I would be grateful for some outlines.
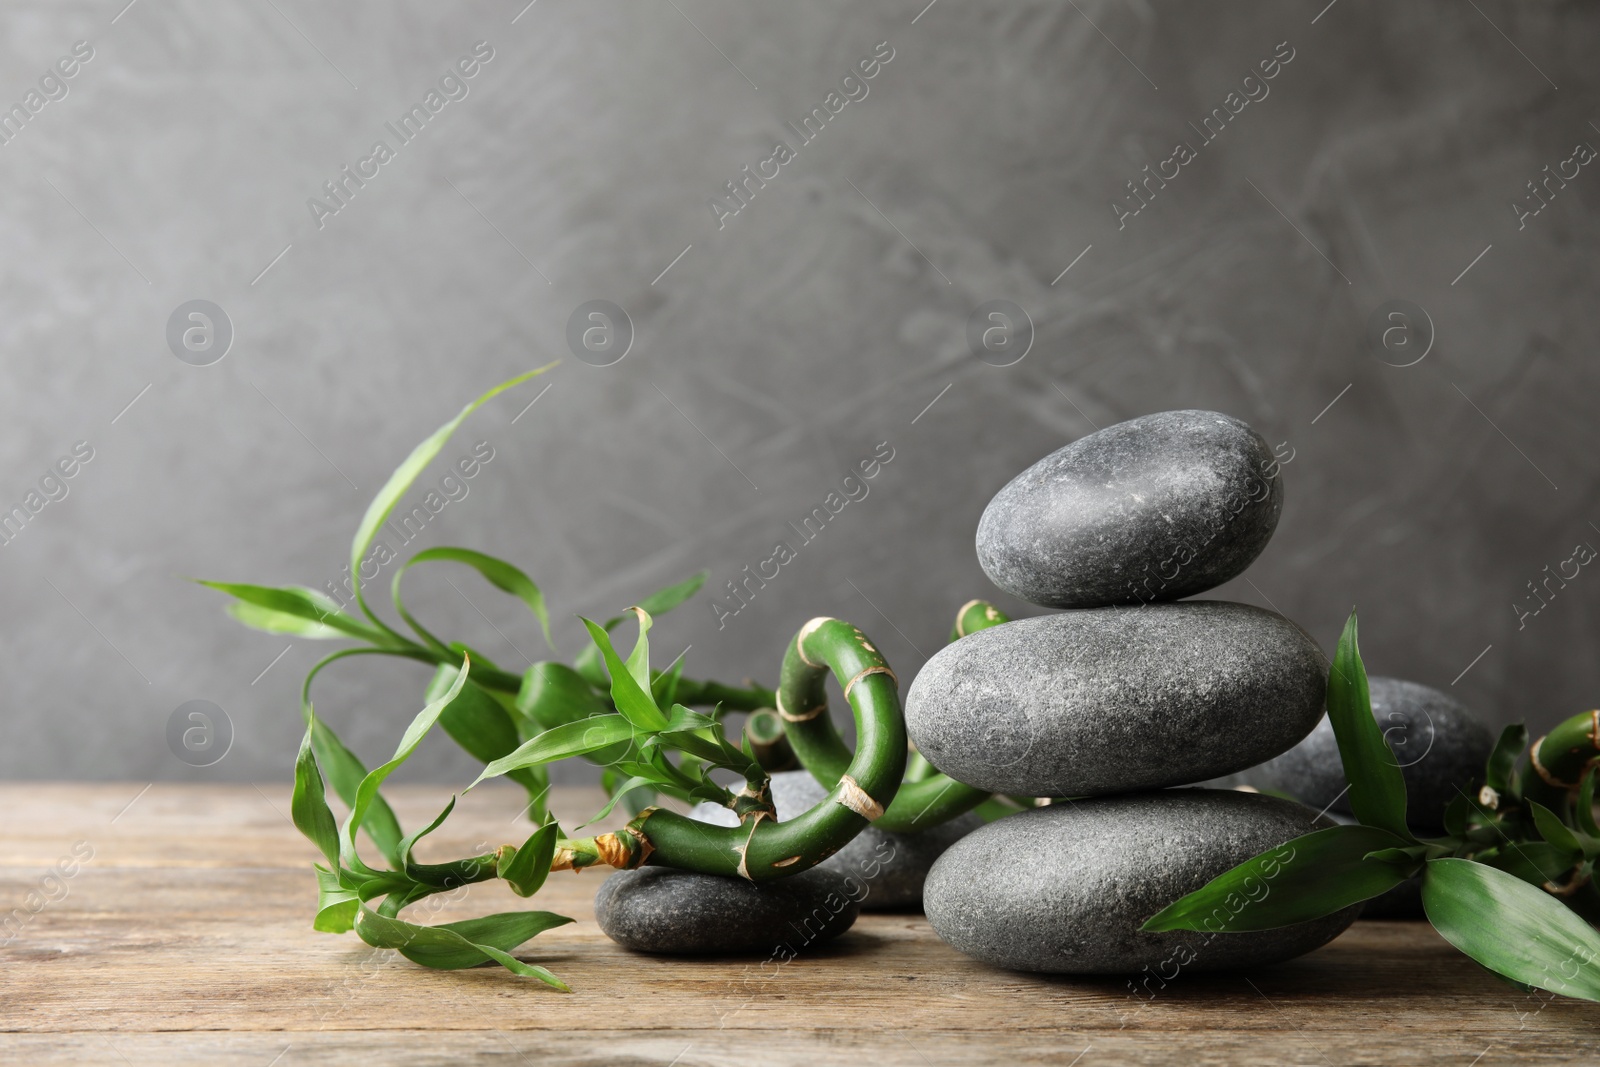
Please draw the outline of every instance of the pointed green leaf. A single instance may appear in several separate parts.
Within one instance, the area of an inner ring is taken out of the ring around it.
[[[1352,612],[1337,647],[1330,672],[1326,701],[1330,723],[1335,735],[1349,789],[1351,809],[1359,821],[1368,826],[1387,830],[1409,843],[1413,841],[1405,821],[1406,797],[1402,772],[1372,714],[1367,676],[1359,655],[1356,613]]]
[[[710,572],[703,570],[682,581],[655,592],[638,601],[637,606],[653,616],[663,615],[685,602],[701,588]],[[574,661],[574,668],[595,686],[602,689],[606,688],[607,680],[598,648],[592,645],[582,650]],[[608,619],[602,627],[608,632],[624,620],[627,615],[620,615]]]
[[[607,817],[621,800],[627,795],[643,787],[654,787],[655,778],[636,775],[619,784],[605,783],[611,797],[601,810],[579,827],[580,830]]]
[[[244,624],[270,632],[312,637],[349,636],[379,644],[390,641],[382,632],[343,612],[337,602],[316,590],[298,586],[276,587],[202,580],[196,580],[198,584],[226,593],[236,598],[231,613]]]
[[[625,662],[627,670],[639,687],[648,694],[652,691],[649,662],[649,649],[647,636],[653,621],[649,613],[642,609],[636,607],[632,609],[638,621],[639,631],[634,648]]]
[[[446,706],[439,719],[440,724],[457,743],[481,763],[488,764],[515,751],[521,742],[517,726],[503,705],[488,692],[469,679],[456,698]],[[438,668],[426,691],[425,700],[432,701],[448,690],[455,681],[459,669],[446,663]],[[548,786],[543,776],[527,769],[508,772],[507,776],[525,788],[531,797],[541,798]]]
[[[521,767],[530,767],[577,755],[582,755],[633,737],[633,726],[621,715],[603,715],[566,724],[546,731],[531,739],[505,758],[490,763],[473,783],[474,786],[487,779],[500,776]]]
[[[1529,802],[1536,827],[1541,837],[1547,842],[1558,849],[1568,852],[1577,853],[1582,851],[1582,846],[1576,835],[1551,810],[1536,802]]]
[[[1405,846],[1409,840],[1371,826],[1341,825],[1319,830],[1297,838],[1242,863],[1162,910],[1143,924],[1146,931],[1187,930],[1226,932],[1273,929],[1322,917],[1379,894],[1406,880],[1416,867],[1365,858],[1374,851]]]
[[[1514,981],[1564,995],[1593,1001],[1600,1000],[1600,933],[1554,897],[1509,874],[1470,860],[1442,857],[1426,864],[1422,890],[1423,907],[1432,925],[1447,940],[1483,966]]]
[[[1518,793],[1515,770],[1516,762],[1527,743],[1527,730],[1523,724],[1518,723],[1504,727],[1486,763],[1485,774],[1485,784],[1500,794]]]
[[[302,834],[320,849],[331,865],[337,866],[340,850],[337,823],[326,801],[324,781],[317,765],[311,742],[312,730],[308,727],[301,744],[295,764],[295,778],[291,800],[292,821]]]
[[[579,673],[567,665],[556,662],[540,662],[532,665],[524,675],[516,700],[518,709],[531,721],[542,729],[548,729],[581,719],[610,712],[609,705]]]
[[[1574,801],[1574,813],[1577,826],[1587,836],[1592,839],[1600,839],[1600,824],[1597,824],[1594,808],[1594,795],[1598,768],[1591,766],[1585,773],[1580,782],[1580,786]]]
[[[311,715],[310,705],[305,705],[314,752],[320,768],[347,807],[353,807],[361,783],[368,773],[364,764],[341,741],[326,722]],[[370,803],[361,825],[384,856],[395,866],[401,865],[398,848],[404,834],[392,810],[381,796],[375,796]]]
[[[445,546],[422,550],[406,561],[396,573],[392,581],[393,598],[397,608],[412,626],[421,630],[405,613],[401,603],[399,591],[402,577],[407,570],[420,563],[431,561],[447,561],[460,563],[474,568],[482,577],[501,590],[517,597],[528,607],[538,621],[547,644],[553,650],[548,613],[542,593],[537,585],[523,572],[512,564],[473,549]]]
[[[532,897],[544,883],[549,872],[561,828],[552,821],[540,827],[532,833],[522,846],[516,849],[497,865],[497,874],[510,885],[514,892],[523,897]]]
[[[605,630],[592,621],[585,618],[584,623],[596,645],[600,650],[611,679],[611,696],[619,712],[640,730],[657,731],[667,726],[667,718],[655,704],[646,687],[642,687],[618,656]],[[648,625],[641,620],[642,629]],[[640,641],[644,641],[642,631]]]
[[[495,396],[549,369],[551,364],[512,378],[495,386],[469,403],[455,416],[414,448],[408,457],[397,467],[369,505],[359,525],[352,542],[350,569],[359,602],[366,609],[359,582],[360,566],[379,529],[420,474],[437,455],[465,418]]]
[[[338,875],[320,865],[315,865],[318,882],[318,904],[312,928],[320,932],[343,933],[352,929],[359,904],[358,894],[343,885]]]
[[[534,977],[562,991],[571,990],[547,970],[515,959],[509,952],[543,931],[574,921],[567,917],[540,911],[502,913],[465,921],[434,926],[423,926],[388,917],[362,906],[356,916],[355,929],[364,942],[375,947],[395,949],[413,962],[436,969],[460,969],[494,961],[521,976]]]
[[[442,696],[426,705],[407,727],[393,757],[389,761],[370,772],[361,780],[343,830],[340,858],[342,865],[353,868],[357,863],[355,835],[384,780],[410,757],[447,705],[456,698],[469,677],[470,659],[465,659],[451,688]],[[404,861],[403,856],[396,856],[402,865]]]

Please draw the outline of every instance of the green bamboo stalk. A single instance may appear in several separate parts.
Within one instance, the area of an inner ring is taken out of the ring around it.
[[[786,725],[786,733],[799,760],[825,787],[838,782],[851,758],[850,750],[829,715],[825,673],[812,665],[797,640],[788,647],[781,672],[777,708]],[[991,795],[938,773],[905,782],[882,817],[874,822],[878,829],[894,832],[917,831],[941,824],[980,805]],[[966,603],[957,614],[951,640],[1010,620],[991,604],[976,600]]]
[[[738,827],[712,826],[663,809],[646,809],[620,831],[585,839],[558,841],[553,870],[576,869],[601,864],[627,869],[649,864],[760,881],[772,880],[805,871],[833,854],[883,813],[894,799],[905,771],[907,745],[894,676],[883,657],[857,627],[835,619],[814,619],[803,626],[788,648],[820,681],[830,669],[841,684],[854,713],[859,741],[858,751],[836,777],[827,796],[804,814],[781,823],[772,817],[769,801],[746,790],[747,804],[736,806],[742,822]]]

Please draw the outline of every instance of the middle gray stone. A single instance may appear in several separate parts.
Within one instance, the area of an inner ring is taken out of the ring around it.
[[[974,633],[942,649],[920,670],[905,698],[905,717],[910,736],[929,761],[953,778],[987,791],[1028,796],[1078,797],[1187,784],[1239,771],[1287,750],[1310,732],[1322,715],[1328,663],[1314,640],[1300,627],[1276,613],[1234,602],[1195,601],[1130,608],[1088,609],[1011,622]]]

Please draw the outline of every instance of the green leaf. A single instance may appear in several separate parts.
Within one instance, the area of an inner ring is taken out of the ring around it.
[[[542,729],[548,729],[581,719],[608,713],[611,708],[583,676],[567,665],[552,661],[533,664],[524,675],[515,703],[522,714]]]
[[[514,850],[497,864],[497,874],[510,885],[514,892],[525,898],[534,895],[545,881],[550,869],[560,829],[556,823],[551,822],[537,828],[520,848]]]
[[[404,563],[392,580],[392,596],[397,609],[410,625],[421,633],[426,633],[402,608],[399,590],[403,574],[416,564],[432,561],[447,561],[460,563],[474,568],[488,581],[501,590],[517,597],[528,607],[538,621],[547,644],[553,650],[548,613],[542,593],[536,584],[523,572],[512,564],[473,549],[445,546],[421,550]]]
[[[338,875],[320,865],[315,865],[318,882],[318,904],[312,928],[320,932],[343,933],[352,929],[360,901],[357,893],[343,885]]]
[[[1143,930],[1250,931],[1272,929],[1319,918],[1381,893],[1406,880],[1415,870],[1415,864],[1396,864],[1367,858],[1371,852],[1407,845],[1410,841],[1378,828],[1358,825],[1341,825],[1318,830],[1247,860],[1162,910],[1143,924]]]
[[[384,780],[410,757],[423,738],[436,722],[446,706],[455,699],[467,681],[470,668],[470,659],[464,658],[462,666],[452,686],[447,692],[424,707],[407,727],[393,757],[389,761],[365,775],[358,786],[343,830],[340,857],[342,865],[353,868],[359,862],[356,852],[355,835]],[[397,855],[400,864],[404,863],[404,855]]]
[[[416,866],[413,861],[412,852],[414,847],[417,842],[438,828],[449,816],[457,802],[457,797],[453,795],[433,821],[424,828],[404,838],[400,846],[401,860],[406,873],[410,874]]]
[[[659,590],[638,601],[637,606],[654,616],[662,615],[676,608],[692,597],[703,585],[709,575],[709,570],[702,570],[686,579]],[[619,616],[615,621],[620,621],[626,616]]]
[[[508,953],[543,931],[573,922],[570,918],[543,911],[510,912],[429,927],[387,917],[363,906],[358,911],[354,926],[361,939],[374,947],[395,949],[415,963],[438,969],[460,969],[494,961],[521,976],[536,978],[564,992],[571,990],[546,969],[518,961]]]
[[[1405,822],[1406,796],[1403,775],[1372,714],[1366,671],[1359,656],[1356,613],[1352,612],[1342,633],[1331,667],[1327,693],[1328,716],[1338,745],[1349,790],[1352,811],[1363,825],[1387,830],[1410,844],[1413,840]]]
[[[378,531],[418,476],[437,455],[465,418],[495,396],[549,369],[551,364],[502,382],[467,404],[459,413],[414,448],[408,457],[397,467],[369,505],[353,538],[350,562],[350,570],[358,601],[369,617],[375,618],[365,604],[359,580],[360,566]]]
[[[640,688],[648,694],[652,691],[649,662],[649,649],[647,636],[653,621],[648,612],[638,607],[632,609],[638,621],[639,633],[633,649],[625,662],[626,669]]]
[[[535,766],[576,755],[582,755],[633,737],[633,726],[621,715],[603,715],[570,723],[548,730],[529,740],[508,756],[489,764],[472,784],[476,785],[489,778],[498,777],[518,768]]]
[[[1600,936],[1589,924],[1555,898],[1513,876],[1473,861],[1444,857],[1427,863],[1422,886],[1423,907],[1431,923],[1446,940],[1485,967],[1514,981],[1579,999],[1600,1000]]]
[[[1580,786],[1574,801],[1574,813],[1577,826],[1590,839],[1600,839],[1600,827],[1597,823],[1594,810],[1594,795],[1598,768],[1591,766],[1585,773],[1580,782]]]
[[[1541,837],[1555,848],[1572,853],[1581,853],[1583,849],[1578,837],[1551,810],[1536,802],[1529,802],[1536,827]]]
[[[284,613],[244,601],[235,600],[228,603],[225,609],[230,616],[247,627],[269,633],[319,640],[343,639],[349,636],[337,628],[315,621]]]
[[[358,619],[343,612],[337,602],[316,590],[298,586],[276,587],[202,580],[196,580],[198,584],[226,593],[239,601],[230,607],[230,613],[245,625],[270,632],[317,638],[346,636],[359,638],[381,646],[392,642],[388,636]]]
[[[637,606],[653,616],[663,615],[685,602],[701,588],[709,575],[709,571],[703,570],[682,581],[657,591],[638,601]],[[596,687],[603,689],[608,685],[598,648],[592,645],[582,650],[575,659],[573,666]],[[608,632],[624,620],[627,615],[619,615],[608,619],[602,627]]]
[[[439,719],[440,724],[459,745],[481,763],[488,764],[515,751],[522,740],[511,714],[492,695],[469,679],[456,698],[446,706]],[[450,689],[459,669],[447,664],[438,668],[426,691],[425,700],[432,701]],[[542,777],[527,769],[507,773],[508,777],[524,787],[532,798],[541,800],[548,786]]]
[[[1580,855],[1545,841],[1526,840],[1519,842],[1508,841],[1496,851],[1479,853],[1476,858],[1479,863],[1504,871],[1534,886],[1543,886],[1546,882],[1560,882],[1577,861]]]
[[[611,796],[608,803],[597,813],[578,828],[582,829],[607,817],[620,801],[627,795],[643,787],[654,787],[656,780],[652,777],[636,775],[618,784],[607,782],[606,787]]]
[[[1521,723],[1505,726],[1486,763],[1485,774],[1485,784],[1500,794],[1517,793],[1515,765],[1518,758],[1526,745],[1527,737],[1526,727]]]
[[[597,624],[585,618],[584,623],[596,645],[600,650],[611,679],[611,696],[619,712],[640,730],[657,731],[666,727],[668,719],[655,704],[648,690],[648,683],[642,686],[618,656],[606,632]],[[642,614],[640,644],[645,643],[644,633],[648,628],[648,614]]]
[[[320,768],[348,808],[354,806],[360,784],[368,776],[366,766],[342,742],[327,724],[313,715],[309,703],[305,708],[314,752]],[[381,852],[394,866],[400,866],[399,847],[403,833],[393,811],[380,795],[371,800],[361,825]]]
[[[337,866],[340,852],[339,837],[336,820],[326,801],[324,781],[317,765],[311,742],[312,730],[308,727],[297,755],[291,805],[292,821],[302,834],[320,849],[331,865]]]
[[[634,778],[653,784],[653,778],[635,775],[631,778],[611,767],[602,768],[601,781],[606,793],[614,800],[619,797],[623,798],[623,807],[630,817],[636,816],[646,807],[654,802],[659,794],[657,788],[628,787]],[[592,824],[609,813],[610,804],[605,809],[584,825]]]

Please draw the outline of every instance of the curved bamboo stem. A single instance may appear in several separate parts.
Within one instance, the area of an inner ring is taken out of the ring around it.
[[[841,779],[852,755],[828,712],[825,674],[808,661],[799,642],[793,642],[787,651],[781,672],[777,708],[785,723],[787,735],[800,762],[825,786],[831,786]],[[875,824],[880,829],[893,832],[917,831],[941,824],[978,806],[990,797],[989,793],[953,780],[940,772],[903,783],[892,804]],[[985,601],[974,600],[960,608],[952,633],[952,640],[1010,620],[1001,611]]]

